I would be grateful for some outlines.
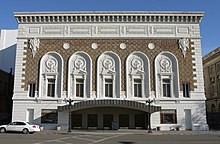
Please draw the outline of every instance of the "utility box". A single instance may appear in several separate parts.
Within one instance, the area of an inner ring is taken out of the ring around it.
[[[114,121],[112,123],[112,130],[118,130],[119,128],[119,123]]]

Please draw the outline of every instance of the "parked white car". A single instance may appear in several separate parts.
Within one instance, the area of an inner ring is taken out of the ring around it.
[[[10,123],[7,125],[1,125],[0,127],[0,131],[1,133],[10,132],[21,132],[25,134],[31,133],[38,132],[40,131],[40,127],[38,125],[34,125],[27,122],[21,121],[15,121],[11,123]]]

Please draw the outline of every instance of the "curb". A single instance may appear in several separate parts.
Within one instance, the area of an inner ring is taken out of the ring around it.
[[[47,134],[57,134],[68,135],[81,134],[98,135],[127,135],[131,134],[142,135],[220,135],[220,131],[152,131],[152,133],[148,133],[147,130],[73,130],[70,132],[68,132],[63,130],[57,131],[59,130],[44,130],[38,133]]]

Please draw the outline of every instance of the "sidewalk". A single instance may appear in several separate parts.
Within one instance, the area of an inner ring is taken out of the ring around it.
[[[220,131],[154,131],[153,129],[152,133],[148,133],[148,130],[142,130],[124,129],[121,129],[117,130],[71,130],[71,132],[69,132],[66,130],[59,130],[61,131],[55,130],[44,130],[39,133],[48,134],[66,134],[64,135],[79,134],[97,135],[110,134],[129,134],[146,135],[220,135]]]

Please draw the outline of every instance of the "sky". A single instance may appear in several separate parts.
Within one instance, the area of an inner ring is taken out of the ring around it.
[[[51,11],[199,11],[206,12],[202,20],[201,25],[202,49],[203,55],[208,53],[220,46],[220,0],[0,0],[0,29],[17,29],[17,23],[13,15],[13,12],[28,12]]]

